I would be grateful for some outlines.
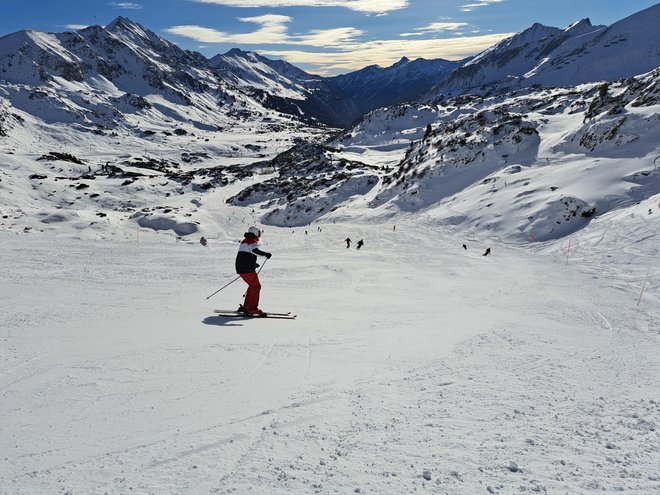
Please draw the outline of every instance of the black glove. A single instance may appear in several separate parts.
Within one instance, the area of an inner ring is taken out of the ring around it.
[[[264,253],[264,256],[267,258],[265,259],[270,259],[272,255],[271,253]]]

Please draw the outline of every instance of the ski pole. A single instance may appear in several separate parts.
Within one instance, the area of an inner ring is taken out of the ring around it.
[[[257,276],[258,275],[265,265],[269,258],[266,258],[263,262],[261,266],[257,272]]]
[[[240,278],[241,278],[240,275],[239,275],[221,288],[216,291],[207,297],[206,296],[206,300],[207,300],[230,285],[231,284]],[[258,274],[266,263],[267,259],[265,260],[257,273]]]
[[[216,291],[212,294],[207,297],[206,298],[207,301],[208,299],[216,294],[221,291],[240,278],[240,275],[239,275],[224,286]]]

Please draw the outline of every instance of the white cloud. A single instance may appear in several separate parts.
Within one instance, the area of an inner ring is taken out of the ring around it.
[[[402,9],[408,6],[410,0],[191,0],[200,3],[215,4],[236,7],[287,7],[298,6],[321,7],[340,7],[367,13],[380,14],[386,13],[395,10]]]
[[[469,23],[459,22],[445,22],[441,21],[432,23],[424,27],[417,28],[411,33],[403,33],[399,36],[407,37],[414,36],[421,36],[425,34],[432,33],[437,33],[449,31],[453,31],[455,32],[469,27]]]
[[[365,32],[355,28],[350,27],[346,28],[337,28],[333,29],[312,31],[311,34],[292,37],[291,44],[312,46],[317,47],[343,47],[357,42],[356,38]]]
[[[244,42],[248,43],[255,38],[260,40],[261,43],[269,44],[282,43],[287,42],[288,37],[286,24],[292,21],[291,17],[280,15],[269,14],[260,16],[240,18],[239,21],[260,24],[261,28],[253,33],[241,34],[236,34],[232,36],[236,38],[235,42],[240,43]]]
[[[63,26],[65,29],[72,30],[78,30],[87,28],[90,25],[76,24],[67,24]]]
[[[240,18],[241,21],[260,24],[261,28],[250,33],[233,34],[224,32],[209,28],[193,25],[174,26],[165,30],[169,33],[193,39],[203,43],[223,43],[246,44],[277,44],[290,42],[287,32],[287,28],[286,24],[292,20],[289,16],[275,15],[270,14],[260,16]]]
[[[462,29],[468,26],[468,24],[463,22],[436,22],[420,29],[420,30],[430,32],[454,31]]]
[[[338,52],[319,52],[288,50],[259,50],[263,55],[281,58],[295,65],[315,66],[320,74],[333,74],[357,70],[374,63],[384,67],[394,64],[404,56],[412,59],[417,58],[459,60],[478,53],[492,46],[513,33],[502,33],[477,36],[442,39],[408,40],[384,40],[356,44]]]
[[[457,60],[477,54],[511,35],[511,33],[464,36],[458,31],[470,26],[466,23],[454,22],[436,22],[422,28],[419,34],[411,33],[416,36],[429,32],[451,32],[454,37],[439,39],[400,39],[365,41],[358,39],[365,33],[360,29],[348,27],[311,31],[307,33],[291,35],[288,31],[288,24],[293,20],[288,16],[268,14],[260,16],[240,18],[241,21],[259,24],[259,29],[249,33],[229,33],[195,25],[174,26],[165,30],[169,33],[189,38],[201,43],[217,43],[241,45],[285,45],[292,48],[258,49],[261,54],[282,58],[293,64],[311,66],[318,72],[322,74],[345,72],[359,69],[375,63],[385,67],[391,65],[404,56],[411,58],[443,59]],[[310,51],[292,49],[297,46],[310,47]]]
[[[481,7],[489,6],[490,4],[499,3],[506,0],[478,0],[477,2],[460,6],[461,11],[469,12]]]
[[[168,33],[188,38],[190,38],[203,43],[218,43],[231,42],[229,34],[213,29],[195,25],[185,25],[181,26],[174,26],[164,30]]]
[[[111,2],[107,5],[110,5],[121,9],[132,10],[139,10],[143,8],[143,6],[139,4],[128,2]]]
[[[351,27],[322,30],[314,30],[307,34],[292,36],[288,34],[287,25],[292,19],[288,16],[276,15],[264,15],[255,17],[239,18],[240,21],[261,24],[261,29],[248,33],[234,34],[194,25],[174,26],[165,30],[169,33],[190,38],[202,43],[228,43],[246,45],[283,44],[330,48],[341,48],[357,43],[356,38],[364,33],[360,30]]]

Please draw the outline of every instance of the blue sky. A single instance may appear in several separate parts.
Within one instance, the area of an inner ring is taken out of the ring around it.
[[[328,75],[349,72],[371,64],[391,65],[403,56],[413,59],[418,57],[456,60],[478,53],[509,35],[527,28],[535,22],[562,28],[587,16],[595,24],[609,24],[658,3],[644,0],[138,0],[132,1],[60,0],[0,0],[0,36],[24,29],[57,32],[85,27],[94,24],[106,25],[119,15],[129,17],[183,48],[198,51],[209,57],[235,47],[258,52],[270,58],[282,58],[310,72]]]

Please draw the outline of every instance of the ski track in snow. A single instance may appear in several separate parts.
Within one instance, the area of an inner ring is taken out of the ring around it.
[[[567,266],[563,255],[542,255],[470,234],[466,252],[457,233],[413,221],[397,223],[396,233],[377,225],[329,224],[307,236],[270,228],[265,239],[274,256],[262,273],[262,308],[298,312],[298,321],[229,321],[213,316],[212,309],[238,302],[245,288],[237,282],[208,302],[203,299],[231,275],[235,245],[210,241],[209,248],[150,237],[143,244],[78,240],[34,235],[28,252],[14,235],[0,235],[6,261],[0,291],[2,345],[0,349],[1,493],[262,493],[626,493],[643,495],[660,491],[659,423],[656,291],[652,288],[638,308],[638,268],[631,274],[629,265],[648,258],[625,243],[616,258],[601,262],[594,248],[613,249],[607,230],[595,244],[586,236]],[[363,250],[346,249],[343,238],[366,239]],[[487,244],[494,249],[490,257],[480,256]]]

